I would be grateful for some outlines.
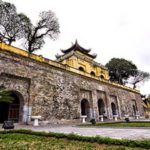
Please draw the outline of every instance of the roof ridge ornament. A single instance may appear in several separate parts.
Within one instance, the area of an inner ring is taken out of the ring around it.
[[[97,57],[97,54],[93,53],[95,54],[90,54],[91,49],[86,49],[81,46],[80,45],[78,42],[77,38],[75,41],[75,43],[72,43],[71,47],[70,47],[67,49],[60,49],[63,54],[62,56],[66,54],[71,52],[72,51],[79,51],[84,54],[89,56],[89,57],[93,58],[93,59]],[[60,56],[55,57],[57,58]]]
[[[55,56],[58,60],[61,56],[61,55],[57,53]]]
[[[61,49],[61,52],[66,53],[67,53],[73,50],[73,51],[78,50],[85,52],[83,53],[88,53],[92,50],[90,49],[86,49],[79,45],[78,41],[76,40],[74,44],[71,44],[73,45],[69,48],[65,50]]]
[[[97,57],[97,54],[95,53],[90,54],[95,57]]]

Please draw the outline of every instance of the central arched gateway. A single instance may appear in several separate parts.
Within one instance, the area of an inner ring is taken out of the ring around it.
[[[4,102],[0,102],[0,123],[2,123],[7,120],[11,120],[15,122],[18,122],[22,120],[22,111],[21,111],[23,107],[23,98],[21,94],[19,92],[15,91],[10,91],[12,92],[11,95],[14,99],[11,103]]]
[[[88,100],[84,99],[81,101],[81,115],[86,115],[89,120],[90,117],[90,106]]]
[[[137,110],[135,105],[131,106],[133,107],[133,116],[137,116],[136,115]]]
[[[99,115],[104,115],[105,113],[105,105],[103,100],[101,99],[99,99],[98,102],[98,107]]]
[[[111,103],[112,115],[117,115],[117,109],[115,103],[111,102],[113,103]]]

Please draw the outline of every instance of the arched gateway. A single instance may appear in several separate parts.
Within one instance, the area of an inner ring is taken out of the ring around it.
[[[15,99],[10,103],[4,102],[0,102],[0,123],[2,123],[7,120],[13,120],[14,122],[18,122],[22,120],[22,117],[23,113],[22,115],[23,101],[23,97],[19,92],[15,91],[10,91],[12,92],[11,96]]]
[[[81,101],[81,115],[86,115],[89,120],[90,117],[90,106],[88,100],[84,99]]]
[[[117,111],[116,106],[113,102],[111,103],[112,115],[117,115]]]
[[[99,99],[98,102],[98,107],[99,115],[104,115],[106,113],[105,110],[105,105],[103,100],[101,99]]]

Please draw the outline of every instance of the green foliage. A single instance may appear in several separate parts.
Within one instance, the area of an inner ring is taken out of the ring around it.
[[[96,124],[96,120],[95,119],[91,119],[90,121],[94,126]]]
[[[12,96],[12,92],[10,91],[8,91],[4,89],[0,89],[0,102],[4,102],[11,103],[14,99]]]
[[[127,140],[125,139],[121,140],[117,139],[113,139],[106,137],[106,138],[98,136],[94,137],[79,136],[79,135],[72,134],[68,134],[52,133],[38,132],[27,130],[13,130],[9,131],[0,131],[0,146],[4,145],[4,141],[6,142],[5,146],[8,145],[9,142],[10,146],[15,148],[18,146],[23,144],[26,148],[26,149],[30,147],[31,150],[32,146],[31,148],[32,145],[34,149],[38,149],[38,148],[42,149],[55,148],[57,147],[57,149],[71,149],[76,148],[77,150],[79,146],[80,149],[88,149],[105,148],[110,148],[110,147],[114,150],[115,149],[121,150],[119,149],[129,149],[137,147],[140,149],[144,148],[147,149],[150,147],[150,141],[148,140],[136,141],[138,140]],[[93,144],[91,143],[97,143],[101,145],[99,145]],[[99,147],[94,147],[97,146]],[[103,143],[103,147],[102,145]]]
[[[124,84],[124,81],[128,79],[130,76],[134,76],[137,72],[137,68],[135,64],[134,64],[130,61],[126,60],[122,58],[112,58],[106,65],[106,66],[109,70],[110,80],[121,84]]]
[[[127,123],[131,121],[130,120],[129,118],[125,118],[125,120]]]

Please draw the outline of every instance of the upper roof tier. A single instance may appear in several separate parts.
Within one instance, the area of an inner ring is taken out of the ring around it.
[[[89,56],[93,58],[96,58],[97,55],[96,54],[92,54],[88,53],[92,50],[90,49],[86,49],[82,47],[78,44],[77,39],[76,42],[69,48],[65,50],[61,50],[62,53],[66,54],[72,51],[80,51],[81,53],[85,53],[84,54]]]

